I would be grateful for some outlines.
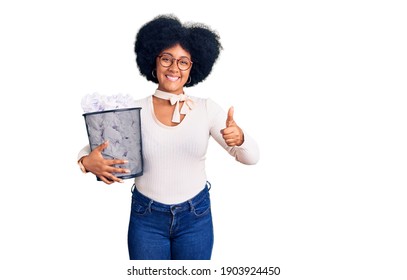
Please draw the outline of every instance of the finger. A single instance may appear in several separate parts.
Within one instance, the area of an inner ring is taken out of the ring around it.
[[[124,181],[120,178],[113,176],[109,178],[110,180],[114,182],[123,183]]]
[[[226,128],[221,130],[221,134],[224,135],[228,135],[232,134],[236,132],[236,128],[234,127],[228,127]]]
[[[123,165],[128,163],[128,160],[114,159],[106,159],[105,161],[106,165],[112,166],[113,165]]]
[[[124,168],[120,168],[112,167],[108,169],[107,172],[112,173],[130,173],[131,171],[131,170]]]
[[[226,144],[229,146],[236,146],[237,144],[237,143],[236,139],[225,139]]]
[[[115,176],[111,173],[107,172],[105,176],[104,177],[108,180],[113,183],[116,182],[123,183],[123,180],[122,179]]]
[[[105,183],[109,185],[113,183],[114,182],[110,180],[103,176],[99,176],[97,177]]]
[[[234,107],[232,107],[234,106],[230,107],[227,114],[226,127],[229,127],[234,124],[234,118],[233,120],[234,111]]]
[[[233,134],[228,134],[230,135],[223,135],[223,138],[225,141],[226,142],[237,139],[237,135]]]

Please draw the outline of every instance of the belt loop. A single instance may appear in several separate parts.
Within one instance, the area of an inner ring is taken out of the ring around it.
[[[208,188],[208,192],[211,188],[211,184],[208,180],[206,183],[208,184],[206,184]]]
[[[152,200],[150,200],[148,207],[149,212],[151,213],[151,207],[154,201]]]
[[[136,185],[134,182],[131,188],[131,192],[133,193],[136,187]]]
[[[193,212],[194,210],[194,206],[192,202],[192,200],[188,200],[188,201],[190,208],[190,212]]]

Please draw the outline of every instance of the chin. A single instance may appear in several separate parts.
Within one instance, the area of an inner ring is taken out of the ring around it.
[[[181,93],[183,92],[184,84],[180,84],[176,85],[165,85],[161,87],[162,90],[170,93]]]

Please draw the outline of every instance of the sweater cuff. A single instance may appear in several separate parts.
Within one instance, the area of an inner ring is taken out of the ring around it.
[[[90,147],[91,146],[87,145],[85,147],[81,149],[79,153],[78,152],[77,161],[78,161],[83,157],[89,155],[91,151],[90,152]]]

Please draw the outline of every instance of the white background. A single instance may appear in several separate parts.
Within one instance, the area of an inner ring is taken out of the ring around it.
[[[138,263],[128,261],[126,237],[130,206],[130,182],[108,186],[96,181],[93,175],[82,175],[76,164],[76,153],[88,142],[80,102],[83,95],[94,92],[105,94],[127,93],[139,98],[152,94],[156,86],[139,76],[133,51],[134,38],[140,26],[160,13],[174,13],[183,21],[204,22],[219,31],[224,49],[212,73],[205,82],[188,90],[188,94],[212,98],[223,107],[235,106],[235,121],[257,140],[261,150],[261,160],[256,166],[245,166],[236,162],[211,140],[207,158],[207,173],[213,187],[211,191],[215,229],[214,259],[201,265],[216,268],[228,265],[280,266],[282,273],[277,279],[406,279],[405,265],[407,261],[406,198],[407,139],[406,80],[407,70],[406,9],[400,1],[206,1],[17,1],[0,4],[0,64],[2,176],[0,199],[1,230],[0,249],[0,279],[132,279],[126,275],[127,268]],[[186,262],[192,267],[200,263]],[[158,261],[146,264],[159,266]]]

